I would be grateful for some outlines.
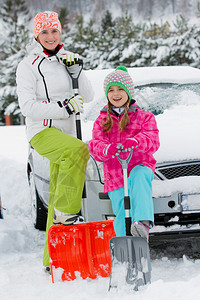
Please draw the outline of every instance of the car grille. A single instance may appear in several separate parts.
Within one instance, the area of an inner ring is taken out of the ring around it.
[[[200,176],[200,163],[199,161],[197,162],[192,162],[180,164],[171,165],[162,167],[163,166],[158,167],[156,170],[155,174],[161,179],[171,179],[180,177],[185,176]]]

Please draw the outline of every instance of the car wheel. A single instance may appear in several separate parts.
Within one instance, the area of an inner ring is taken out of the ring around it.
[[[33,223],[36,229],[43,230],[47,229],[46,228],[47,216],[47,212],[40,198],[36,189],[34,180],[34,176],[32,171],[30,171],[29,174],[29,182],[31,197],[31,210]]]

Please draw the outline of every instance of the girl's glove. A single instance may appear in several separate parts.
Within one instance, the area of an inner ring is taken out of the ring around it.
[[[108,144],[103,150],[103,154],[109,158],[115,158],[113,157],[118,156],[121,151],[121,143],[120,145],[115,143],[110,143],[112,144]]]
[[[137,140],[133,138],[129,138],[131,139],[127,139],[123,144],[123,150],[121,151],[125,152],[130,151],[135,148],[137,148],[139,144]]]
[[[73,114],[74,113],[79,113],[79,112],[83,113],[83,98],[79,95],[75,95],[77,96],[74,96],[68,100],[69,99],[64,100],[62,104],[63,104],[63,105],[66,109],[69,115]]]

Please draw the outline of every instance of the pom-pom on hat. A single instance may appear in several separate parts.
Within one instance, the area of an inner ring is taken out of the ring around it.
[[[48,28],[55,28],[59,30],[61,33],[61,24],[58,18],[58,14],[55,12],[49,11],[45,11],[37,14],[34,19],[34,34],[36,39],[40,32]]]
[[[123,66],[120,66],[116,68],[116,70],[111,73],[107,75],[104,81],[104,90],[107,98],[108,91],[111,86],[116,85],[122,87],[126,92],[127,93],[130,100],[133,98],[134,92],[134,85],[131,77],[128,72],[127,68]]]

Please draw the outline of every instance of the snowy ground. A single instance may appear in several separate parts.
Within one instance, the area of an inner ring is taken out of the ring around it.
[[[94,299],[113,299],[164,300],[185,300],[196,299],[200,292],[200,260],[193,260],[189,259],[184,256],[180,259],[173,258],[169,259],[166,256],[161,259],[154,259],[152,262],[152,281],[151,285],[144,287],[138,292],[133,292],[122,289],[117,291],[108,292],[109,278],[99,278],[96,280],[87,280],[77,279],[76,281],[59,283],[52,284],[50,276],[44,272],[42,265],[42,259],[45,233],[34,229],[30,217],[30,197],[26,175],[27,144],[25,136],[25,126],[9,126],[0,128],[1,145],[0,150],[0,191],[3,205],[6,209],[4,212],[4,219],[0,221],[0,299],[5,300],[16,300],[65,299],[93,300]]]

